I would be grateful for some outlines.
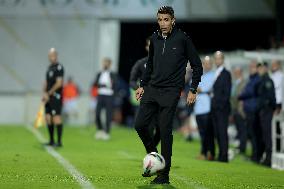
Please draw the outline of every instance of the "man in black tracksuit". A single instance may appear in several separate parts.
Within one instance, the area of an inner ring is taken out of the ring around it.
[[[175,27],[174,28],[175,21],[173,8],[168,6],[163,6],[158,11],[157,16],[160,29],[151,36],[151,40],[147,65],[141,81],[140,86],[136,91],[136,97],[139,101],[141,98],[140,108],[136,119],[135,128],[146,149],[147,153],[153,152],[157,152],[156,146],[153,143],[153,139],[149,131],[148,126],[153,117],[154,116],[158,116],[161,139],[161,153],[165,160],[165,167],[151,183],[156,184],[169,184],[169,173],[171,165],[172,145],[173,141],[172,130],[172,124],[177,104],[180,97],[181,90],[184,86],[187,61],[190,61],[191,67],[193,69],[192,84],[187,99],[187,104],[193,104],[196,99],[196,90],[201,79],[201,76],[203,72],[201,61],[190,38],[183,32]],[[148,174],[143,172],[142,176],[151,176]]]

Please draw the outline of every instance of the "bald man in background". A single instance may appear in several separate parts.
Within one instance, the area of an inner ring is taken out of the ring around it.
[[[63,85],[64,69],[62,65],[58,63],[58,54],[55,48],[51,48],[48,54],[48,58],[50,62],[50,64],[46,73],[46,78],[43,89],[44,94],[43,95],[42,100],[45,104],[45,108],[46,120],[49,136],[49,142],[46,144],[52,146],[60,147],[62,146],[62,142],[61,138],[62,138],[63,127],[61,114],[62,106],[62,93]],[[57,128],[57,134],[58,138],[57,143],[55,143],[54,138],[54,128]]]

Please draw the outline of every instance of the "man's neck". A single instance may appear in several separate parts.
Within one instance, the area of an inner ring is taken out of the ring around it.
[[[236,77],[236,81],[242,81],[243,78],[242,77],[238,77],[237,79]]]
[[[173,28],[171,28],[169,32],[165,33],[162,33],[162,37],[164,38],[168,38],[166,37],[172,32]]]
[[[211,69],[207,69],[209,70],[204,70],[204,73],[207,73],[211,71]]]

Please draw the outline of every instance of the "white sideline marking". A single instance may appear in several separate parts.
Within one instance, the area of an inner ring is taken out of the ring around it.
[[[194,182],[189,180],[185,177],[180,176],[176,174],[173,174],[174,177],[179,180],[183,182],[187,185],[193,187],[195,189],[207,189],[207,188],[198,184]]]
[[[69,173],[69,174],[73,176],[74,178],[80,185],[83,189],[94,189],[94,187],[91,182],[86,179],[81,172],[80,172],[67,160],[51,147],[49,146],[44,146],[45,150],[59,162]],[[38,140],[42,143],[43,143],[46,141],[42,134],[34,128],[27,126],[26,128],[33,133]]]
[[[176,174],[172,174],[173,177],[181,181],[188,186],[189,186],[194,189],[209,189],[196,183],[187,179],[186,177],[182,177],[182,176]],[[132,155],[129,153],[125,151],[118,151],[117,153],[122,156],[128,159],[136,159],[137,157]]]

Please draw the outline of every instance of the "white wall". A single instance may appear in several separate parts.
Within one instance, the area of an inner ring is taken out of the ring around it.
[[[1,72],[7,72],[0,76],[0,92],[20,92],[26,89],[30,89],[34,91],[40,91],[45,77],[45,72],[49,63],[47,59],[47,55],[49,48],[54,47],[59,51],[59,61],[64,65],[66,76],[70,75],[74,76],[75,81],[79,84],[83,91],[88,91],[91,83],[94,79],[96,73],[99,71],[101,58],[107,56],[114,60],[113,64],[116,72],[119,53],[120,24],[116,21],[99,21],[95,19],[82,19],[55,17],[51,18],[47,17],[43,18],[31,17],[33,18],[15,18],[5,17],[0,19],[0,37],[1,41],[0,48],[0,66]],[[19,84],[23,86],[20,89],[18,86]],[[11,83],[7,83],[6,80],[11,81]],[[12,79],[7,79],[7,77],[12,77]]]

